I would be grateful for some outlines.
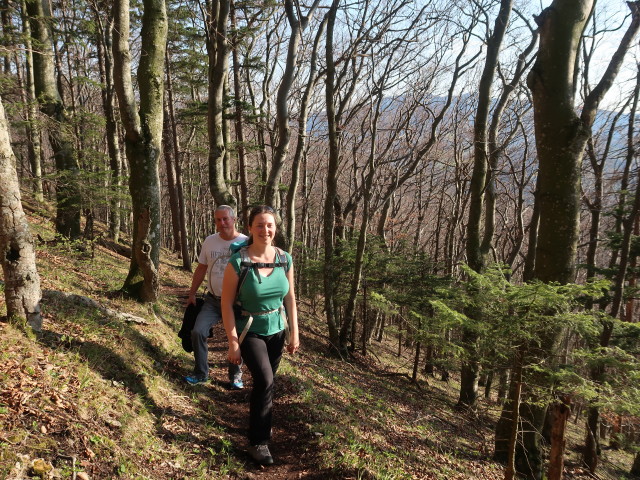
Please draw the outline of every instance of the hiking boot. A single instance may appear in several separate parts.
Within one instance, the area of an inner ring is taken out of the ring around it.
[[[204,377],[189,376],[185,376],[184,379],[186,382],[192,385],[196,385],[206,383],[208,382],[208,378]]]
[[[255,445],[249,447],[248,450],[249,455],[253,458],[253,460],[262,465],[272,465],[274,462],[267,445]]]
[[[237,381],[232,381],[230,384],[230,388],[233,390],[242,390],[244,387],[243,381],[241,380],[235,380]]]

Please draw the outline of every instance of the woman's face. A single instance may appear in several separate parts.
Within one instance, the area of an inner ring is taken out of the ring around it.
[[[255,216],[252,223],[249,228],[249,232],[252,236],[254,242],[270,245],[272,242],[276,232],[276,228],[275,219],[273,215],[269,213],[262,213]]]

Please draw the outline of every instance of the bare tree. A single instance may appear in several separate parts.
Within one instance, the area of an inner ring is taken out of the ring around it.
[[[632,237],[634,233],[634,226],[640,213],[640,178],[636,178],[636,186],[630,207],[626,208],[624,212],[619,212],[622,231],[622,240],[618,251],[619,261],[614,279],[612,299],[609,314],[614,318],[618,318],[623,310],[623,299],[627,277],[631,259],[630,252]],[[589,406],[587,418],[587,428],[583,458],[592,473],[596,470],[601,452],[599,439],[600,409],[596,401]],[[631,108],[627,133],[627,143],[625,169],[626,171],[635,156],[635,120],[640,90],[640,68],[636,77],[636,84],[631,98]],[[602,348],[609,348],[614,328],[614,322],[605,320],[598,344]],[[600,384],[606,381],[606,366],[603,362],[599,362],[591,368],[591,376],[594,381]],[[595,166],[598,167],[604,164],[604,159]],[[601,194],[600,190],[596,187],[596,194]],[[589,253],[594,248],[590,245]]]
[[[114,20],[112,14],[107,14],[104,20],[100,12],[108,11],[104,4],[92,4],[96,26],[96,44],[101,81],[103,85],[101,89],[102,97],[102,102],[105,118],[106,139],[110,171],[109,181],[111,189],[109,208],[109,236],[117,243],[119,239],[121,226],[121,210],[120,189],[122,185],[122,157],[118,131],[116,97],[114,81],[113,38],[114,33],[113,28]]]
[[[164,89],[164,65],[167,31],[167,18],[164,0],[145,0],[142,21],[142,52],[137,74],[137,82],[139,86],[139,110],[134,93],[131,72],[131,59],[129,47],[129,0],[119,0],[114,3],[114,29],[118,34],[113,43],[114,63],[114,80],[119,101],[121,117],[126,131],[125,140],[126,152],[130,167],[129,189],[131,194],[133,211],[133,247],[129,273],[123,287],[146,302],[154,302],[157,298],[159,284],[158,273],[160,250],[160,188],[158,172],[158,164],[162,149],[163,97]]]
[[[484,68],[479,82],[478,105],[474,123],[474,166],[470,184],[471,194],[469,216],[467,227],[467,259],[469,266],[477,272],[482,272],[487,262],[488,253],[493,241],[493,208],[493,204],[485,204],[485,191],[491,191],[491,186],[487,179],[487,170],[489,163],[489,138],[488,129],[491,100],[491,92],[503,39],[508,25],[512,7],[512,0],[501,0],[493,31],[487,38],[487,51]],[[463,328],[463,343],[468,357],[463,361],[461,369],[461,379],[458,406],[467,407],[474,407],[477,402],[479,366],[476,352],[477,332],[470,328]],[[486,220],[484,238],[482,238],[481,223],[483,212]],[[472,318],[477,317],[478,313],[468,312]]]
[[[225,170],[224,165],[227,149],[224,136],[224,95],[228,77],[229,41],[227,36],[230,5],[230,0],[214,0],[209,3],[211,8],[206,12],[206,27],[207,49],[209,56],[209,93],[208,108],[209,162],[209,185],[212,196],[218,205],[225,204],[235,207],[237,203],[225,178]]]
[[[41,160],[42,152],[41,138],[42,132],[37,117],[37,100],[35,88],[33,56],[33,49],[31,43],[32,36],[26,8],[26,0],[21,0],[22,23],[25,41],[26,79],[27,103],[27,127],[28,151],[34,183],[34,195],[36,200],[40,202],[44,200],[42,176],[42,164]]]
[[[56,79],[53,54],[53,45],[49,25],[51,21],[51,8],[49,0],[33,0],[26,3],[34,44],[39,47],[33,51],[33,63],[35,91],[41,110],[49,119],[48,132],[49,140],[53,149],[57,172],[56,193],[57,202],[56,231],[65,237],[76,238],[80,236],[81,198],[79,183],[79,165],[74,143],[72,126],[61,97],[61,93]]]
[[[291,181],[287,192],[286,213],[285,217],[287,229],[286,244],[286,248],[290,250],[293,249],[296,232],[296,199],[298,192],[301,165],[309,144],[307,140],[307,124],[309,116],[310,104],[313,92],[320,79],[317,64],[320,41],[325,31],[327,20],[325,15],[319,27],[313,44],[311,56],[309,62],[309,74],[306,86],[300,102],[300,110],[298,120],[298,127],[296,149],[292,162],[291,173]]]
[[[277,143],[275,147],[275,152],[265,189],[264,200],[266,204],[278,206],[277,200],[278,186],[288,152],[291,135],[289,109],[288,105],[289,97],[298,63],[298,50],[303,33],[314,14],[319,4],[319,0],[315,0],[304,16],[299,10],[299,3],[297,13],[293,0],[285,0],[285,11],[291,30],[284,72],[278,89],[276,103],[277,117],[276,121],[278,132]]]
[[[172,147],[170,151],[164,151],[170,201],[170,206],[172,217],[172,226],[175,242],[175,248],[179,253],[183,262],[183,269],[191,272],[191,260],[189,252],[189,241],[186,226],[186,213],[181,166],[181,150],[175,111],[173,82],[167,47],[165,54],[166,87],[166,101],[164,117],[165,143]]]
[[[638,3],[629,3],[632,13],[632,20],[619,46],[598,84],[586,98],[579,117],[575,108],[577,56],[582,35],[594,5],[592,0],[571,1],[555,0],[535,19],[540,29],[540,44],[537,59],[528,77],[528,84],[533,94],[537,150],[540,163],[536,201],[541,209],[534,274],[540,281],[566,283],[574,280],[576,251],[579,232],[581,162],[599,104],[618,73],[626,52],[640,28],[640,11]],[[541,475],[542,461],[539,443],[539,433],[546,409],[530,404],[524,410],[529,413],[524,419],[529,424],[524,429],[523,439],[526,455],[520,466],[528,477],[537,478]],[[548,355],[556,344],[557,338],[549,338],[544,341]],[[563,436],[557,435],[558,441],[563,441]],[[564,403],[558,402],[559,409]],[[562,468],[554,468],[561,472]]]
[[[327,74],[325,84],[326,106],[329,149],[329,158],[327,170],[326,187],[323,215],[324,263],[323,279],[324,283],[325,309],[329,331],[329,341],[334,348],[339,349],[339,333],[337,319],[337,301],[335,288],[336,272],[336,265],[334,229],[335,224],[334,207],[337,195],[337,179],[339,163],[339,134],[336,119],[336,107],[335,103],[336,91],[336,68],[334,54],[334,29],[340,0],[332,0],[331,6],[327,14],[327,33],[325,55]]]
[[[20,187],[16,170],[15,158],[11,146],[7,121],[1,98],[0,101],[0,260],[5,281],[4,291],[8,317],[26,320],[27,324],[35,331],[40,331],[42,327],[42,319],[40,309],[41,292],[40,281],[36,266],[34,241],[29,229],[26,217],[22,208]]]

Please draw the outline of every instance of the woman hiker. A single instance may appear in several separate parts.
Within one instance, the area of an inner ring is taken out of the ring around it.
[[[299,349],[299,340],[292,260],[290,254],[273,246],[276,229],[275,211],[270,207],[265,205],[252,208],[249,218],[249,236],[248,244],[232,255],[224,273],[221,303],[223,322],[228,340],[228,361],[239,366],[243,359],[252,376],[253,386],[250,397],[249,430],[248,434],[249,446],[248,452],[255,461],[263,465],[271,465],[273,461],[268,445],[271,436],[272,418],[272,406],[274,394],[274,379],[286,340],[288,340],[287,351],[292,354]]]

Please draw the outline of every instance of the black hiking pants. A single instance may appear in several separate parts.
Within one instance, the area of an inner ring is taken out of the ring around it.
[[[285,338],[284,330],[273,335],[264,336],[249,332],[240,346],[243,360],[252,375],[253,385],[250,397],[250,412],[248,437],[250,445],[267,444],[271,436],[272,416],[272,407],[274,395],[274,378],[281,359]]]

